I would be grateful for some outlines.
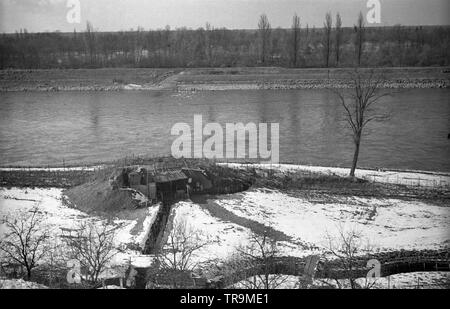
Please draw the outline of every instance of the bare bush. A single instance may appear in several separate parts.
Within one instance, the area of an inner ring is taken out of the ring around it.
[[[85,278],[88,284],[94,286],[98,283],[100,274],[107,269],[109,263],[115,255],[116,255],[121,251],[114,246],[115,228],[112,228],[105,224],[99,226],[89,222],[90,223],[83,222],[76,231],[76,235],[65,239],[69,249],[69,256],[79,262],[82,270],[86,274]]]
[[[183,288],[196,286],[196,282],[193,275],[198,269],[198,261],[194,258],[196,253],[212,242],[198,230],[188,224],[185,218],[175,218],[171,229],[167,237],[167,242],[159,251],[156,257],[155,267],[147,273],[147,285],[151,287],[154,283],[157,286],[169,288]]]
[[[276,241],[268,236],[266,232],[262,235],[253,234],[248,245],[239,247],[233,261],[236,276],[245,276],[239,283],[243,288],[252,289],[274,289],[278,288],[284,284],[288,277],[284,275],[277,273],[277,259],[279,256],[279,249]]]
[[[212,242],[204,238],[200,231],[194,228],[187,223],[186,219],[175,219],[172,229],[169,233],[167,243],[160,251],[157,256],[158,263],[162,269],[168,269],[178,271],[191,271],[195,269],[198,263],[192,258],[195,253],[210,243]]]
[[[355,229],[351,229],[345,230],[343,226],[340,226],[338,230],[338,237],[333,237],[328,234],[328,249],[329,251],[337,262],[337,270],[341,271],[344,278],[348,280],[351,289],[362,288],[355,280],[359,277],[358,273],[358,269],[360,266],[360,258],[357,257],[370,251],[370,246],[364,238],[361,232]],[[339,288],[343,288],[345,286],[336,278],[334,278],[336,283]]]

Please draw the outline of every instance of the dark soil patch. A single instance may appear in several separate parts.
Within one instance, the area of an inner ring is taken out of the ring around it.
[[[247,219],[239,216],[227,210],[208,198],[208,196],[199,196],[201,195],[191,197],[192,201],[196,203],[209,212],[213,216],[225,221],[229,222],[248,228],[256,234],[261,235],[265,234],[277,241],[291,241],[292,237],[289,236],[282,232],[260,223],[253,220]]]

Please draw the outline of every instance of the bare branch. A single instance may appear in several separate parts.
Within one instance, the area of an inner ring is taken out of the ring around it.
[[[37,205],[28,213],[19,218],[13,219],[9,218],[5,218],[2,222],[5,226],[7,230],[0,241],[0,252],[6,255],[6,258],[24,267],[27,272],[27,279],[31,278],[33,269],[37,267],[39,263],[46,254],[45,247],[46,242],[49,237],[49,232],[42,224],[42,217]]]

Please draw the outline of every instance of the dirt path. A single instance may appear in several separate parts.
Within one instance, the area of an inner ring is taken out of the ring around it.
[[[261,235],[265,233],[275,240],[278,241],[288,241],[293,242],[292,238],[284,233],[275,229],[271,227],[252,220],[241,217],[227,210],[208,198],[208,196],[199,195],[201,196],[191,196],[191,200],[206,210],[213,216],[218,218],[224,221],[227,221],[249,229],[256,234]]]

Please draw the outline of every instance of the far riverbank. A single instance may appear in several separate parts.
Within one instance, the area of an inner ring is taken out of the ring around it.
[[[252,68],[219,68],[159,69],[133,68],[41,70],[0,70],[0,92],[43,91],[49,92],[56,91],[110,91],[133,90],[204,91],[239,90],[280,90],[346,88],[351,86],[349,75],[355,68],[309,69],[291,69],[275,67],[256,67]],[[364,68],[365,71],[374,70],[377,74],[381,74],[385,80],[381,87],[395,89],[424,88],[450,88],[450,69],[446,67],[415,67],[413,68],[378,68],[374,69]]]

